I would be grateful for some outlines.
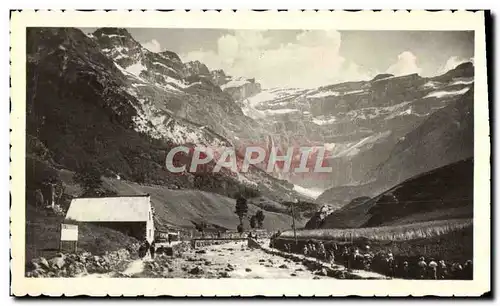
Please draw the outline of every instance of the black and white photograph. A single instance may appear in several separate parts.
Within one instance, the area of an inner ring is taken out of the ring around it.
[[[489,241],[489,142],[483,11],[464,15],[464,25],[457,29],[401,28],[293,27],[293,17],[284,28],[201,26],[138,26],[136,21],[127,26],[127,16],[114,26],[102,26],[88,15],[86,23],[31,26],[22,27],[24,52],[20,101],[13,99],[12,110],[24,103],[19,134],[17,162],[22,187],[11,203],[21,213],[11,220],[19,225],[16,276],[33,284],[54,279],[93,283],[126,279],[167,280],[244,282],[249,279],[296,282],[311,288],[328,281],[357,280],[359,288],[379,281],[391,295],[389,279],[402,286],[411,279],[414,288],[421,282],[431,288],[459,280],[462,287],[489,280]],[[478,242],[478,230],[485,231],[486,240]],[[449,16],[451,24],[458,24],[459,15]]]

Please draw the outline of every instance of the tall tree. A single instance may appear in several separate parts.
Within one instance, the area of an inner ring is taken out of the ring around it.
[[[265,218],[265,216],[262,210],[259,210],[255,215],[256,220],[258,224],[258,227],[261,228],[263,227],[263,222]]]
[[[195,223],[195,227],[201,234],[203,238],[204,236],[205,229],[207,228],[208,224],[204,221],[202,221],[198,223]]]
[[[79,168],[76,173],[74,177],[74,181],[82,187],[83,191],[83,195],[89,196],[90,195],[99,195],[102,193],[100,189],[101,189],[102,180],[100,171],[93,165],[86,165]]]
[[[236,213],[238,217],[240,222],[240,225],[243,229],[243,218],[247,215],[248,211],[248,206],[246,198],[239,196],[236,200],[235,213]]]
[[[252,217],[250,219],[250,226],[253,230],[255,228],[257,224],[257,220],[256,215],[252,215]]]

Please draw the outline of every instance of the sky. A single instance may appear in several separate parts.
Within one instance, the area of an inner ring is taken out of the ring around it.
[[[441,74],[465,61],[473,60],[474,46],[474,32],[456,31],[375,31],[269,30],[263,31],[249,30],[199,29],[147,29],[134,28],[128,29],[133,37],[149,49],[156,52],[166,50],[174,51],[185,61],[200,60],[210,69],[223,69],[228,75],[255,78],[264,88],[281,87],[299,87],[308,88],[348,81],[368,80],[380,73],[390,73],[396,75],[418,73],[422,76],[432,76]]]

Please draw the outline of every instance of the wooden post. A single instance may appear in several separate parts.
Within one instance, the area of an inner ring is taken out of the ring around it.
[[[295,218],[295,213],[294,206],[295,202],[299,202],[296,200],[293,202],[292,203],[292,226],[294,234],[295,246],[296,250],[298,246],[298,244],[296,233]]]

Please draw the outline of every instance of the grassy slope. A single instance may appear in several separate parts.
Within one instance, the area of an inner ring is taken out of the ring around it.
[[[239,221],[234,212],[235,206],[235,200],[221,195],[197,190],[172,190],[159,186],[147,186],[121,180],[109,179],[104,179],[105,188],[116,191],[119,194],[150,194],[152,202],[158,217],[162,223],[171,224],[184,227],[193,227],[192,221],[206,221],[207,223],[235,230]],[[271,230],[284,229],[289,229],[292,222],[289,215],[266,211],[265,212],[264,228]],[[249,204],[249,215],[254,214],[260,208],[252,204]]]
[[[218,194],[192,189],[172,190],[162,186],[143,185],[132,182],[107,178],[103,178],[105,188],[114,191],[119,195],[150,194],[153,205],[161,223],[184,227],[193,227],[192,221],[198,222],[204,220],[205,222],[226,228],[235,230],[238,223],[238,218],[234,212],[235,206],[235,200]],[[290,216],[284,213],[268,211],[264,209],[265,218],[263,227],[270,230],[285,229],[290,229],[292,221]],[[77,196],[81,192],[79,187],[72,182],[73,173],[66,170],[59,170],[59,176],[62,180],[65,187],[65,192],[73,196]],[[249,215],[255,214],[256,211],[262,208],[249,203]],[[296,222],[302,224],[303,220]]]
[[[322,229],[302,230],[297,232],[297,236],[306,239],[344,240],[368,239],[372,241],[403,241],[422,238],[429,238],[445,234],[450,232],[457,231],[472,225],[472,219],[454,219],[450,220],[440,220],[390,226],[384,226],[369,228],[341,229]],[[293,231],[287,231],[282,234],[283,237],[293,237]]]

